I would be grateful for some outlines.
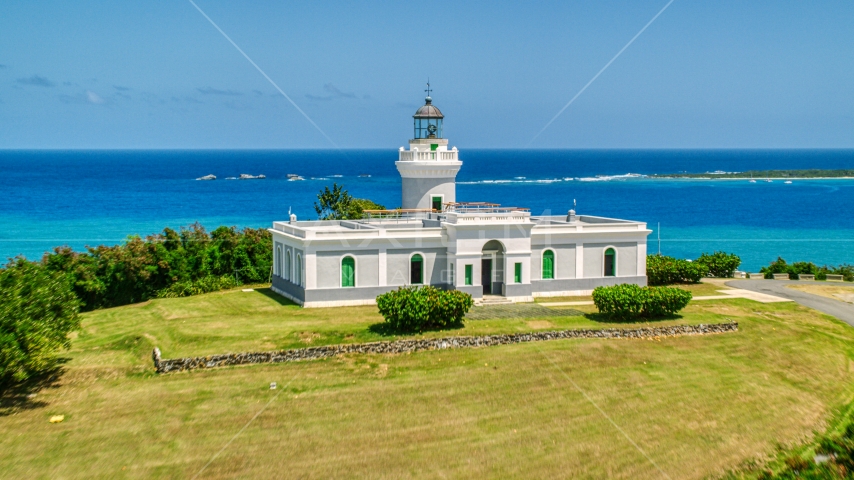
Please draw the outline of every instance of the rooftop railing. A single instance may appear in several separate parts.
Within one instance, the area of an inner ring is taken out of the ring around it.
[[[489,213],[501,213],[524,212],[530,212],[529,208],[506,206],[501,206],[500,204],[484,202],[448,202],[443,205],[443,211],[464,214],[474,213],[478,214]]]
[[[458,161],[458,151],[453,150],[447,151],[415,151],[399,150],[399,161],[428,161],[432,160],[441,161]]]

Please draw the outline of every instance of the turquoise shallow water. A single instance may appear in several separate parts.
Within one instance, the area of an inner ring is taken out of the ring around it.
[[[744,268],[752,271],[782,255],[787,260],[808,260],[823,264],[854,263],[854,180],[804,180],[749,183],[745,180],[659,180],[623,177],[627,173],[647,174],[672,172],[741,171],[752,169],[854,168],[854,150],[739,151],[723,150],[604,151],[554,150],[462,150],[463,167],[458,178],[459,201],[488,201],[531,208],[533,213],[565,213],[576,199],[579,213],[647,221],[652,230],[661,222],[661,253],[688,258],[716,249],[736,252],[744,259]],[[131,234],[144,235],[198,221],[206,225],[269,226],[273,220],[286,219],[289,207],[302,219],[315,218],[312,206],[319,189],[334,182],[342,183],[354,196],[370,198],[391,208],[400,203],[400,181],[394,165],[396,150],[333,151],[0,151],[0,257],[22,254],[35,259],[54,246],[65,244],[80,249],[86,245],[115,244]],[[266,180],[248,181],[223,180],[243,173],[268,175]],[[658,251],[657,231],[649,235],[649,252]],[[220,179],[204,183],[193,179],[212,172]],[[287,173],[301,174],[307,181],[287,182]]]

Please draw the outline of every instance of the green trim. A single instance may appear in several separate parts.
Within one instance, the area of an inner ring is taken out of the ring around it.
[[[474,284],[473,283],[473,267],[471,264],[467,264],[466,266],[465,264],[465,285],[469,286]]]
[[[515,263],[514,280],[516,284],[522,283],[522,263]]]

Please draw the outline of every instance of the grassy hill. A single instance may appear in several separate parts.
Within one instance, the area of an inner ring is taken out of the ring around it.
[[[168,299],[88,313],[60,376],[29,399],[20,392],[4,392],[0,423],[0,463],[9,478],[193,478],[270,477],[326,478],[331,477],[566,477],[661,478],[703,478],[772,454],[778,446],[798,443],[811,436],[854,392],[854,330],[831,318],[791,303],[761,304],[741,299],[697,302],[671,323],[739,321],[739,333],[651,340],[567,340],[476,349],[434,351],[405,355],[349,356],[312,362],[226,368],[155,376],[149,353],[156,344],[166,357],[386,339],[373,325],[381,321],[374,307],[302,310],[262,290],[247,293],[238,290],[180,299]],[[573,316],[469,321],[459,335],[609,325],[568,310]],[[63,423],[51,424],[47,419],[54,414],[66,415]]]

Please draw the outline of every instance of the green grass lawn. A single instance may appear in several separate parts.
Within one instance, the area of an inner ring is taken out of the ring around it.
[[[136,359],[149,358],[153,346],[158,346],[165,358],[247,351],[263,351],[331,344],[392,340],[405,337],[385,334],[379,327],[383,321],[375,306],[303,309],[262,287],[252,292],[244,292],[240,289],[186,298],[155,300],[138,305],[88,312],[84,318],[84,329],[75,340],[75,351],[102,356],[105,349],[123,354],[132,353]],[[625,327],[626,323],[611,323],[593,316],[578,316],[577,311],[594,313],[595,306],[556,308],[569,316],[478,320],[466,322],[465,328],[423,333],[414,337],[436,337],[452,335],[473,335],[523,332],[552,329]],[[726,316],[710,312],[681,319],[653,322],[658,325],[727,322]],[[639,326],[652,324],[643,322],[630,325]]]
[[[198,478],[460,477],[579,477],[662,478],[650,459],[672,478],[706,478],[775,453],[776,447],[806,440],[854,393],[854,328],[792,303],[762,304],[743,299],[691,303],[677,322],[703,323],[738,320],[739,333],[646,340],[564,340],[472,349],[432,351],[405,355],[359,355],[309,362],[234,367],[164,375],[154,375],[149,352],[157,344],[167,357],[388,339],[368,328],[381,320],[374,308],[299,309],[265,293],[236,291],[174,299],[87,313],[59,379],[29,398],[4,393],[0,427],[0,463],[5,478],[191,478],[207,466]],[[557,328],[614,326],[583,316],[469,321],[464,329],[426,335],[473,334]],[[63,423],[49,424],[53,414],[66,415]],[[611,420],[646,454],[638,451]]]

